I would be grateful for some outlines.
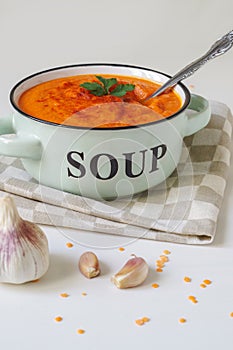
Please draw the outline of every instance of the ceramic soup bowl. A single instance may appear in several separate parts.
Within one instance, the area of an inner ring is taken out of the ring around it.
[[[34,74],[25,78],[14,86],[10,94],[10,101],[15,111],[10,118],[0,118],[0,154],[20,158],[26,171],[41,184],[75,194],[97,199],[110,199],[118,197],[129,196],[151,188],[165,180],[175,170],[181,155],[183,138],[196,132],[204,127],[210,119],[210,108],[207,100],[200,96],[191,94],[183,84],[177,84],[175,90],[181,99],[182,105],[178,112],[161,120],[144,124],[114,128],[93,128],[54,124],[31,116],[23,112],[19,107],[19,98],[24,91],[40,83],[54,79],[83,74],[112,74],[134,76],[155,81],[162,84],[170,77],[166,74],[150,69],[127,65],[113,64],[82,64],[63,67],[54,68]],[[194,113],[187,113],[190,109]]]

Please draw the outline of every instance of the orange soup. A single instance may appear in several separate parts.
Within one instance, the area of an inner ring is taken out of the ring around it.
[[[19,100],[19,108],[24,112],[39,119],[58,124],[91,128],[95,127],[108,128],[115,128],[125,126],[130,126],[144,124],[163,119],[177,112],[181,107],[181,100],[177,93],[171,89],[160,95],[144,103],[145,98],[156,91],[160,85],[152,81],[135,77],[116,75],[103,75],[99,76],[88,74],[61,78],[45,82],[37,85],[29,89],[22,94]],[[98,92],[93,91],[96,87]],[[90,89],[86,88],[90,85]]]

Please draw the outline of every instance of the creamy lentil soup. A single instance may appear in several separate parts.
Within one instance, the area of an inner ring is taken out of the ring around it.
[[[110,94],[117,86],[111,86],[108,94],[101,96],[96,96],[89,90],[81,85],[85,83],[101,83],[94,74],[87,74],[60,78],[41,83],[29,89],[22,94],[18,103],[20,109],[25,113],[39,119],[58,124],[63,124],[72,126],[94,128],[92,127],[111,128],[115,128],[125,126],[131,126],[149,123],[163,119],[174,114],[182,107],[181,97],[172,89],[144,103],[144,99],[158,89],[160,85],[156,82],[136,77],[117,75],[100,75],[106,79],[117,78],[117,84],[132,84],[134,87],[132,91],[128,91],[122,96],[117,96]]]

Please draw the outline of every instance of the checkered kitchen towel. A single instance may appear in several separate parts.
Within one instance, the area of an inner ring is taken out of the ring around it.
[[[133,198],[117,200],[112,202],[102,202],[63,192],[40,185],[24,170],[19,159],[0,156],[0,196],[4,196],[8,191],[14,198],[22,218],[42,224],[73,228],[73,237],[75,241],[75,228],[82,229],[84,235],[86,230],[110,234],[189,244],[203,244],[212,242],[215,235],[217,219],[224,194],[228,170],[230,163],[230,156],[232,125],[232,114],[227,106],[217,102],[211,102],[212,114],[209,125],[194,135],[187,137],[184,141],[182,156],[179,165],[172,175],[162,184],[153,189],[134,196]]]

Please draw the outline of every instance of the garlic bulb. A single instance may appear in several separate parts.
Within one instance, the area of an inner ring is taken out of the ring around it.
[[[0,282],[19,284],[38,279],[47,271],[49,264],[49,251],[47,238],[39,226],[33,223],[22,219],[19,214],[13,200],[9,195],[0,199]]]
[[[148,274],[149,269],[148,265],[144,259],[140,257],[134,256],[133,258],[129,259],[119,272],[112,276],[111,280],[118,288],[123,289],[137,286],[143,283],[146,278]]]

